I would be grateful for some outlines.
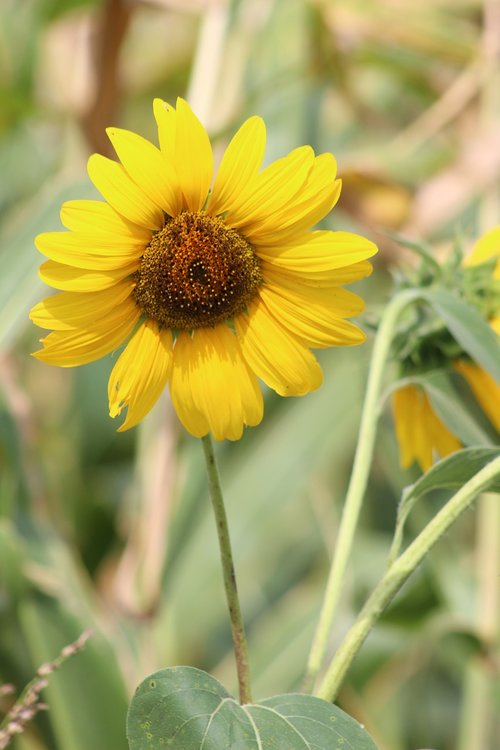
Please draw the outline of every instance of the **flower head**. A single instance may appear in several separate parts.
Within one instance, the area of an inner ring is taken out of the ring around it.
[[[43,281],[61,291],[34,306],[30,317],[39,326],[52,330],[35,356],[47,363],[62,366],[84,365],[126,344],[115,364],[109,380],[110,415],[115,418],[127,406],[127,416],[119,430],[131,428],[146,415],[168,383],[177,414],[187,430],[198,437],[212,432],[217,439],[239,439],[244,425],[258,425],[263,415],[263,403],[258,377],[282,396],[302,396],[322,383],[322,371],[310,348],[360,344],[365,336],[348,318],[362,311],[362,299],[341,286],[365,277],[372,271],[367,259],[377,251],[373,243],[347,232],[309,231],[335,205],[341,191],[332,154],[315,155],[311,147],[301,147],[261,170],[265,144],[265,125],[258,116],[244,122],[226,149],[213,184],[213,157],[208,135],[186,102],[179,98],[175,109],[159,99],[154,102],[160,149],[132,132],[115,128],[107,131],[121,163],[96,155],[89,157],[89,176],[105,201],[80,200],[64,203],[60,220],[69,231],[43,233],[36,238],[37,248],[48,257],[40,272]]]
[[[443,322],[434,320],[432,310],[419,311],[411,337],[406,330],[401,336],[401,373],[403,377],[417,377],[433,370],[443,370],[458,373],[466,382],[480,407],[495,429],[500,432],[500,386],[491,375],[472,359],[451,336]],[[442,459],[462,447],[459,437],[453,434],[436,413],[423,386],[417,383],[411,383],[396,390],[392,399],[392,408],[400,454],[400,465],[407,469],[415,460],[425,472],[439,455]],[[475,243],[469,255],[463,261],[458,257],[452,258],[449,269],[457,287],[456,292],[481,313],[494,330],[500,334],[500,298],[498,287],[500,276],[500,226],[489,231]]]

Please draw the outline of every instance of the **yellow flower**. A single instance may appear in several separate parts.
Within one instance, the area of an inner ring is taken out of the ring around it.
[[[427,471],[433,464],[436,454],[443,458],[461,448],[461,443],[450,431],[436,414],[423,388],[417,385],[410,384],[401,388],[394,393],[392,400],[393,414],[400,453],[400,463],[403,468],[408,468],[416,460],[423,471]]]
[[[464,259],[463,266],[470,267],[480,265],[496,257],[497,261],[493,274],[493,279],[500,280],[500,225],[489,230],[477,240],[468,256]]]
[[[263,417],[263,403],[258,377],[282,396],[301,396],[317,388],[322,383],[322,371],[310,348],[360,344],[365,335],[347,319],[363,309],[363,300],[340,286],[366,276],[372,271],[367,259],[377,251],[374,244],[349,232],[307,231],[330,211],[340,194],[334,157],[327,153],[316,156],[309,146],[298,148],[260,171],[265,145],[265,123],[254,116],[244,123],[227,147],[213,184],[213,157],[208,135],[185,101],[178,99],[176,109],[158,99],[154,103],[160,149],[132,132],[111,127],[107,131],[121,164],[94,153],[88,163],[89,176],[106,201],[81,200],[64,203],[60,220],[69,232],[46,232],[35,239],[38,249],[49,258],[40,268],[43,281],[62,291],[35,306],[30,316],[37,325],[54,331],[42,339],[43,349],[34,354],[42,361],[59,366],[83,365],[111,352],[128,340],[112,371],[109,382],[110,416],[115,417],[127,406],[128,413],[120,431],[136,425],[152,407],[167,383],[179,418],[189,432],[200,437],[211,431],[216,439],[239,439],[244,425],[257,425]]]
[[[497,431],[500,431],[500,387],[492,376],[479,366],[471,361],[459,360],[454,363],[455,370],[461,374],[467,382],[483,411],[495,427]]]

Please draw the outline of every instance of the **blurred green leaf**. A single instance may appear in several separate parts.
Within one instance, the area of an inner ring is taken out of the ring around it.
[[[500,454],[500,448],[481,448],[473,447],[458,451],[434,464],[430,470],[424,474],[413,484],[405,488],[398,511],[396,528],[389,558],[391,562],[397,557],[401,548],[405,522],[418,500],[425,494],[433,490],[442,489],[459,489],[479,471]],[[500,477],[494,477],[489,487],[484,488],[492,492],[500,492]]]
[[[146,678],[137,689],[129,710],[127,726],[130,750],[158,750],[175,742],[175,750],[312,750],[316,748],[336,750],[349,747],[359,750],[376,750],[374,743],[358,723],[334,705],[309,695],[292,694],[275,696],[256,704],[239,705],[218,681],[206,673],[190,667],[178,667],[159,671]]]
[[[14,227],[4,231],[0,236],[0,243],[6,249],[0,256],[0,348],[7,348],[28,325],[28,313],[30,308],[47,288],[38,278],[37,271],[44,258],[34,247],[34,238],[41,231],[49,231],[53,229],[62,229],[59,219],[59,211],[62,203],[76,195],[83,198],[95,197],[95,189],[87,183],[79,181],[55,190],[45,203],[32,207],[22,225],[18,220]]]
[[[470,356],[474,360],[492,375],[496,380],[500,382],[500,346],[498,337],[488,324],[476,310],[449,292],[441,289],[422,290],[422,297],[428,301],[444,321],[452,334]]]
[[[403,505],[417,499],[427,492],[437,489],[459,489],[487,464],[500,455],[500,448],[465,448],[443,459],[437,463],[416,482],[404,490],[402,501]],[[487,490],[494,492],[500,492],[500,477],[495,477]]]
[[[45,695],[49,708],[49,718],[60,748],[66,750],[121,750],[126,748],[125,725],[127,702],[126,694],[109,644],[96,634],[86,646],[51,675]],[[19,609],[20,620],[34,663],[40,665],[56,658],[63,648],[77,639],[86,627],[87,623],[81,621],[64,609],[62,603],[50,597],[35,594],[21,602]]]

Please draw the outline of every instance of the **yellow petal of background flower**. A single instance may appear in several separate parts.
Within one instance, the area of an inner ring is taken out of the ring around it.
[[[424,410],[424,438],[427,444],[430,444],[441,458],[443,458],[460,449],[462,444],[451,432],[434,411],[433,407],[426,394],[423,392]]]
[[[88,292],[103,290],[113,286],[137,270],[139,263],[139,259],[130,264],[113,270],[88,270],[72,267],[49,260],[42,264],[39,271],[40,278],[48,285],[63,291]]]
[[[160,331],[155,321],[146,321],[137,330],[118,359],[111,373],[108,386],[109,410],[110,416],[114,418],[122,412],[123,408],[128,407],[126,419],[118,430],[119,432],[129,429],[142,420],[155,404],[166,384],[171,370],[173,339],[171,331],[167,328]]]
[[[131,179],[138,185],[142,192],[164,211],[171,216],[176,216],[181,207],[177,177],[173,166],[166,160],[161,151],[148,141],[140,136],[130,131],[116,128],[107,128],[106,132],[123,166]]]
[[[116,236],[133,237],[147,244],[152,234],[150,230],[128,221],[114,210],[110,205],[102,201],[92,200],[72,200],[63,203],[60,213],[61,222],[67,229],[78,232],[91,233],[95,231],[97,235],[110,233]]]
[[[189,106],[183,99],[179,98],[177,102],[176,113],[176,128],[175,167],[185,201],[185,207],[191,211],[201,210],[205,204],[211,185],[213,174],[213,156],[210,141],[204,128]]]
[[[415,397],[415,389],[412,385],[398,389],[392,396],[392,409],[400,457],[400,464],[402,468],[409,468],[413,462],[414,458],[413,439],[413,424],[411,420],[414,411],[413,404]]]
[[[249,313],[238,315],[234,322],[243,354],[249,366],[258,377],[279,394],[283,396],[300,396],[318,388],[322,382],[322,372],[319,364],[311,352],[281,326],[264,305],[263,300],[249,305]]]
[[[174,363],[170,385],[173,403],[181,421],[189,432],[200,438],[210,430],[217,440],[227,439],[236,440],[240,438],[245,424],[253,426],[261,421],[263,413],[263,400],[256,378],[249,370],[244,360],[234,333],[225,324],[212,328],[201,328],[194,331],[192,336],[185,332],[178,336],[174,350]]]
[[[35,244],[39,251],[50,259],[67,265],[90,270],[111,270],[130,265],[139,260],[144,250],[144,245],[142,241],[131,237],[115,237],[109,234],[98,236],[74,232],[49,232],[38,235],[35,239]]]
[[[43,349],[34,353],[33,356],[46,363],[64,367],[68,367],[86,364],[98,359],[117,348],[128,336],[132,331],[140,316],[140,311],[132,301],[127,300],[103,320],[88,328],[66,331],[56,331],[41,340]]]
[[[130,296],[136,283],[130,280],[122,282],[111,288],[103,291],[82,293],[74,292],[62,292],[47,298],[33,307],[30,313],[30,319],[37,325],[43,328],[57,330],[69,330],[77,328],[86,328],[102,321],[110,311],[119,306]]]
[[[91,180],[107,202],[121,215],[130,221],[148,229],[157,230],[163,226],[164,215],[160,206],[151,201],[128,175],[123,166],[99,154],[93,154],[88,160],[88,172]]]
[[[241,229],[244,236],[265,219],[282,209],[299,192],[306,182],[314,161],[314,153],[310,146],[303,146],[293,151],[288,155],[272,163],[256,176],[241,192],[228,208],[228,213],[225,219],[227,225],[236,229]]]
[[[412,421],[415,458],[424,472],[428,470],[432,465],[433,459],[433,448],[430,436],[427,429],[428,415],[430,407],[426,396],[421,388],[416,388],[416,394],[413,406],[413,418],[409,417]]]
[[[495,427],[497,431],[500,431],[500,386],[490,374],[474,363],[463,360],[459,360],[454,363],[454,367],[465,379],[473,392],[483,411]]]
[[[500,226],[496,226],[488,231],[476,241],[469,255],[464,258],[463,265],[470,266],[479,265],[493,258],[498,258],[499,260],[496,266],[495,273],[495,278],[500,278]]]
[[[256,177],[264,156],[266,137],[265,124],[261,118],[254,116],[247,120],[239,129],[229,144],[222,158],[213,187],[208,210],[210,214],[215,215],[220,214],[238,202],[242,193],[250,182]]]
[[[489,320],[490,325],[496,333],[500,336],[500,316],[495,316]]]
[[[427,396],[421,387],[411,384],[397,390],[392,397],[393,416],[400,453],[400,463],[403,468],[408,468],[415,460],[425,473],[433,464],[433,451],[443,458],[461,448],[461,444],[436,414]]]

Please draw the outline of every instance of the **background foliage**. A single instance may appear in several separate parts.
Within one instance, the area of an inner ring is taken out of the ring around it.
[[[37,668],[90,626],[95,634],[85,648],[51,677],[45,696],[49,707],[14,744],[16,750],[126,750],[125,715],[129,696],[146,674],[166,665],[185,664],[208,670],[234,693],[235,677],[213,526],[207,499],[201,447],[180,430],[166,397],[139,429],[120,435],[107,415],[106,386],[111,357],[80,369],[58,370],[28,358],[39,337],[27,321],[28,308],[45,293],[36,271],[41,259],[32,245],[35,233],[59,229],[58,211],[62,200],[94,195],[85,177],[85,158],[94,150],[109,154],[103,127],[114,123],[155,139],[151,99],[188,96],[211,132],[219,156],[228,136],[249,114],[262,114],[268,126],[268,162],[304,142],[335,153],[344,185],[340,205],[326,222],[329,227],[363,232],[382,246],[375,275],[358,287],[367,298],[366,327],[390,292],[389,265],[413,262],[386,234],[387,228],[432,241],[439,256],[457,234],[466,247],[481,230],[498,222],[500,158],[498,43],[500,26],[498,2],[474,0],[341,0],[212,0],[22,0],[3,0],[0,6],[0,572],[0,681],[22,688]],[[320,352],[326,384],[308,398],[284,400],[266,392],[266,416],[261,427],[247,432],[239,443],[218,446],[250,646],[255,697],[299,689],[352,458],[370,345],[358,349]],[[496,692],[500,701],[498,669],[483,648],[487,638],[498,655],[498,582],[498,541],[487,498],[461,520],[405,588],[363,648],[340,695],[339,705],[366,725],[381,750],[425,748],[476,750],[469,741],[484,720],[484,676],[496,669]],[[374,470],[332,650],[384,568],[401,488],[418,475],[400,472],[390,414],[381,425]],[[409,533],[418,529],[439,505],[439,495],[423,499],[409,520]]]

